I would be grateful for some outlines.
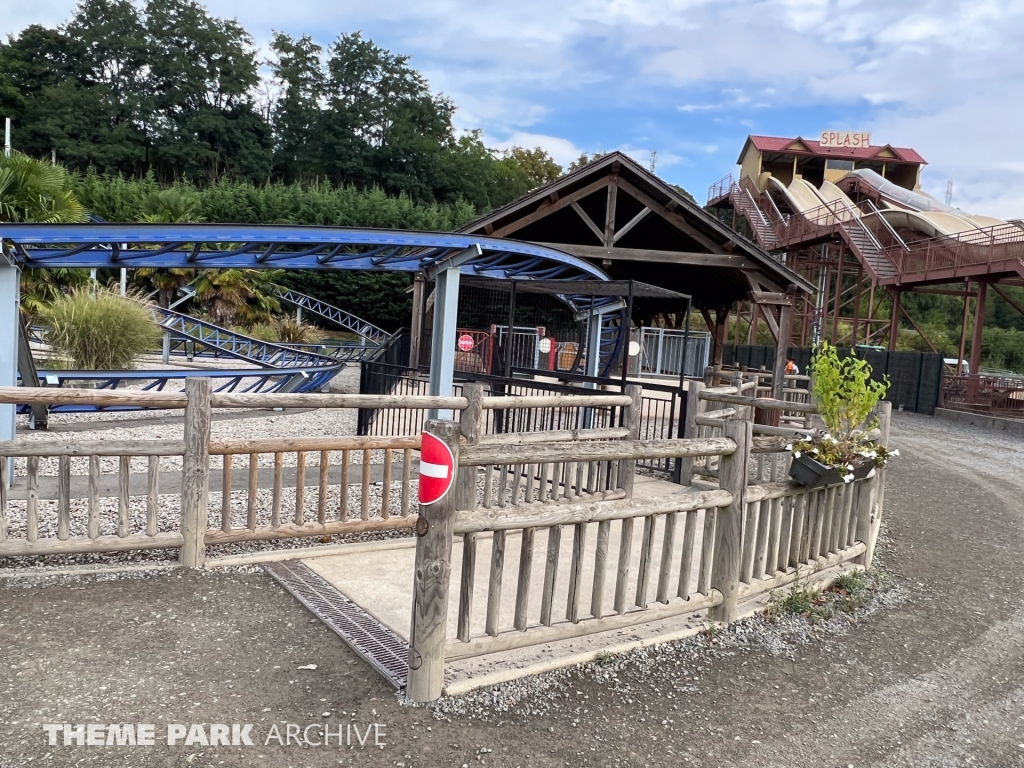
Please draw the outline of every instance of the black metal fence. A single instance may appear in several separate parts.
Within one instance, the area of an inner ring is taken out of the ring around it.
[[[623,393],[624,383],[620,380],[559,372],[513,369],[515,375],[510,378],[485,374],[457,372],[452,394],[461,395],[463,383],[471,381],[487,384],[491,394],[523,396],[559,394],[580,394],[617,395]],[[623,408],[611,407],[570,407],[529,408],[488,411],[486,433],[504,433],[613,427],[623,423]],[[642,383],[640,440],[681,438],[685,417],[686,394],[675,385]],[[428,394],[428,382],[424,374],[406,366],[370,361],[363,363],[360,386],[360,394],[423,395]],[[358,434],[382,436],[414,435],[419,433],[426,415],[425,410],[382,408],[358,410]],[[647,459],[637,464],[645,470],[677,480],[681,464],[675,459]]]
[[[867,361],[872,368],[872,378],[881,382],[883,376],[887,376],[890,382],[890,388],[886,399],[893,403],[894,408],[933,416],[940,403],[944,365],[941,354],[909,351],[890,352],[881,350],[856,348],[856,356]],[[763,367],[771,371],[774,365],[774,348],[769,346],[727,345],[723,349],[723,365],[731,367],[745,367],[756,370]],[[813,350],[810,348],[790,347],[787,351],[787,357],[792,358],[802,373],[807,373]],[[840,348],[838,352],[841,358],[851,355],[854,351],[849,348]]]

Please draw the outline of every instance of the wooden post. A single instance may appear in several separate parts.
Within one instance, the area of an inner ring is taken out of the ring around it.
[[[472,617],[478,533],[466,533],[463,537],[462,566],[459,609],[457,630],[459,639],[467,642],[470,638]],[[469,401],[468,408],[462,413],[459,428],[468,445],[476,445],[483,434],[485,425],[483,403],[485,387],[480,383],[467,383],[464,387],[464,395]],[[458,473],[454,490],[456,510],[469,510],[477,507],[477,467],[467,467]]]
[[[425,291],[425,281],[422,273],[415,273],[412,289],[412,308],[410,324],[410,352],[408,364],[410,368],[415,369],[419,366],[420,359],[421,341],[423,330]]]
[[[642,412],[642,385],[630,384],[625,387],[624,393],[633,400],[625,409],[623,416],[623,426],[630,430],[628,440],[639,440]],[[619,462],[619,486],[625,491],[625,498],[632,498],[636,469],[636,459],[632,460],[623,460]]]
[[[456,493],[450,492],[434,504],[420,505],[417,527],[416,558],[413,591],[413,602],[410,633],[409,668],[406,696],[413,702],[426,702],[435,700],[441,696],[444,673],[444,656],[451,570],[451,559],[456,511]],[[434,435],[447,444],[455,458],[454,483],[458,489],[459,431],[453,421],[428,420],[423,431]]]
[[[748,469],[752,436],[752,422],[735,418],[730,418],[725,421],[724,434],[737,444],[736,453],[722,457],[720,467],[720,487],[733,495],[731,504],[718,510],[715,527],[711,587],[718,590],[723,596],[723,603],[711,609],[709,616],[712,620],[728,623],[735,619],[738,597],[741,554],[741,525],[746,506]]]
[[[722,364],[725,344],[727,340],[727,336],[728,320],[730,307],[723,307],[716,310],[714,331],[712,364],[717,368],[720,368]]]
[[[683,437],[689,439],[697,437],[698,431],[696,419],[704,409],[705,401],[701,400],[700,394],[705,388],[704,382],[690,381],[687,386],[686,408]],[[693,464],[694,460],[691,456],[676,460],[681,462],[680,485],[690,485],[693,477]]]
[[[880,467],[873,478],[862,486],[861,493],[868,492],[868,501],[862,505],[858,503],[857,539],[865,543],[865,551],[856,561],[867,569],[871,568],[880,528],[884,497],[886,469]],[[888,442],[891,418],[892,403],[885,401],[878,404],[876,411],[881,435],[879,444],[888,446]]]
[[[478,444],[485,431],[485,415],[483,404],[485,393],[485,386],[481,383],[468,383],[464,385],[463,393],[469,402],[468,407],[462,412],[459,429],[468,446]],[[476,468],[466,468],[459,475],[457,484],[455,488],[457,509],[474,509],[476,505]]]
[[[790,303],[781,306],[780,311],[779,326],[774,365],[771,391],[770,396],[774,399],[780,400],[784,399],[785,376],[788,348],[790,339],[795,297],[795,293],[791,288],[790,295]],[[781,410],[775,413],[781,416]],[[772,424],[779,424],[777,420]]]
[[[200,568],[205,560],[205,538],[208,514],[209,463],[209,446],[211,423],[211,410],[210,397],[213,383],[210,378],[188,377],[185,383],[185,392],[188,399],[184,414],[184,434],[185,452],[183,462],[181,498],[182,532],[184,539],[179,561],[187,568]]]

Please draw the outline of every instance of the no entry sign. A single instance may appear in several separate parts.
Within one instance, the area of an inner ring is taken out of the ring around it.
[[[451,488],[454,480],[454,458],[450,448],[440,439],[431,433],[423,432],[421,438],[420,470],[419,485],[419,500],[421,504],[433,504],[444,498]]]
[[[463,334],[458,339],[457,343],[458,349],[464,352],[467,352],[473,349],[474,344],[474,340],[472,336],[468,334]]]

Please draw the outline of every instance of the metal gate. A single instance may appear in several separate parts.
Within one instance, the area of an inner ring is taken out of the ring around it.
[[[641,327],[640,332],[640,365],[639,376],[662,376],[678,378],[683,361],[684,343],[686,347],[685,364],[685,377],[701,378],[708,363],[711,343],[710,333],[690,331],[688,340],[684,330],[649,327]]]

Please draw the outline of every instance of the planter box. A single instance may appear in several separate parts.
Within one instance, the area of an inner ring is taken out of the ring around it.
[[[818,461],[804,452],[798,457],[794,456],[790,468],[789,475],[794,481],[811,489],[816,489],[845,484],[842,476],[849,474],[847,470],[830,467]],[[874,468],[874,463],[870,459],[862,458],[852,463],[854,467],[853,474],[855,480],[863,479],[869,476]]]

